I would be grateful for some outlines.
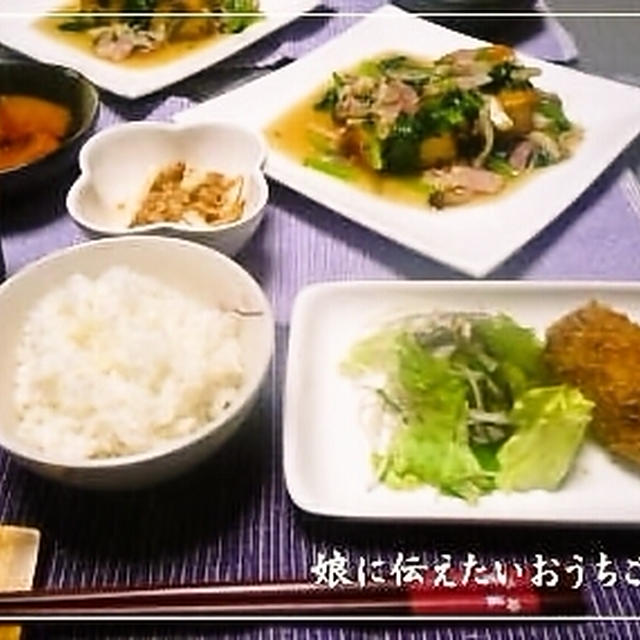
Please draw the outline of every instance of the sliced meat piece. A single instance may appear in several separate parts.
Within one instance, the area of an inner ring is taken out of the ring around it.
[[[503,45],[495,45],[493,46],[476,49],[463,49],[455,51],[439,59],[437,63],[438,66],[443,65],[450,67],[453,75],[478,76],[488,73],[496,64],[515,59],[515,54],[511,48]]]
[[[135,33],[131,28],[120,25],[114,25],[107,27],[99,28],[92,31],[94,38],[94,50],[97,56],[116,62],[119,62],[129,57],[133,52],[135,48]]]
[[[398,80],[393,79],[384,81],[379,85],[375,102],[372,108],[372,114],[378,121],[380,131],[385,134],[389,131],[395,121],[401,113],[413,114],[417,111],[419,104],[419,97],[415,90],[410,86]]]
[[[504,187],[504,178],[500,175],[484,169],[461,166],[453,166],[449,171],[443,172],[439,172],[441,183],[446,187],[462,187],[477,193],[490,194],[498,193]]]
[[[375,79],[367,77],[357,77],[344,75],[342,78],[344,83],[340,88],[338,92],[338,99],[335,110],[335,114],[338,119],[344,121],[351,119],[359,119],[367,117],[371,112],[374,103],[378,85]]]
[[[460,49],[447,54],[438,61],[443,63],[459,65],[467,65],[475,61],[478,54],[478,49]]]
[[[435,206],[441,206],[461,204],[472,199],[474,195],[483,194],[496,194],[504,187],[505,179],[500,175],[484,169],[462,166],[453,166],[448,171],[438,170],[432,170],[425,174],[426,180],[436,186],[437,192],[431,203]]]
[[[481,87],[491,81],[491,77],[485,72],[479,72],[472,75],[464,75],[456,76],[453,80],[454,84],[459,88],[463,90],[469,90]]]
[[[115,62],[119,62],[131,56],[136,50],[145,51],[151,51],[159,47],[165,40],[166,36],[163,30],[156,32],[135,29],[128,25],[117,23],[109,26],[96,28],[90,31],[93,38],[94,51],[98,56]]]
[[[532,155],[535,149],[534,144],[529,140],[524,140],[518,143],[509,156],[509,164],[517,171],[522,171],[527,168]]]
[[[381,83],[378,92],[376,103],[376,108],[383,109],[390,109],[396,113],[405,112],[409,114],[415,114],[419,105],[419,97],[416,91],[409,85],[397,80],[392,80]]]

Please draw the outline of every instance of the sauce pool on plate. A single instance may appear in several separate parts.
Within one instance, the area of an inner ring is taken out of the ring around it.
[[[569,158],[581,136],[581,129],[567,117],[560,97],[537,87],[531,80],[542,73],[541,69],[524,66],[509,47],[494,45],[475,49],[460,49],[432,61],[395,52],[364,60],[353,68],[334,73],[322,89],[289,110],[267,127],[265,133],[273,148],[293,157],[305,166],[340,179],[385,199],[437,209],[472,203],[504,193],[510,186],[544,167],[559,163]]]
[[[307,160],[315,155],[314,131],[325,131],[334,126],[329,112],[314,109],[314,106],[323,95],[320,91],[305,99],[282,115],[265,129],[266,138],[272,147],[311,167],[345,180],[370,193],[386,199],[411,205],[424,206],[427,200],[428,192],[418,175],[394,175],[377,172],[360,163],[354,162],[335,163],[331,166],[315,166]]]
[[[124,59],[117,61],[118,66],[126,66],[132,68],[142,68],[164,64],[188,55],[208,45],[212,42],[226,38],[229,34],[212,33],[196,39],[191,39],[168,41],[162,46],[149,51],[137,50]],[[65,22],[65,18],[50,15],[42,17],[36,24],[39,30],[49,36],[59,41],[63,41],[73,47],[89,54],[95,55],[93,37],[86,31],[79,31],[61,30],[61,25]]]

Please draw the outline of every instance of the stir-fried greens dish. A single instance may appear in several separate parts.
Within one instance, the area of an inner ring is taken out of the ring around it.
[[[532,81],[541,71],[521,64],[510,47],[496,45],[487,47],[453,52],[432,62],[426,62],[403,55],[392,55],[365,61],[352,71],[334,74],[330,85],[315,103],[314,110],[330,114],[329,126],[321,127],[311,118],[308,132],[314,151],[303,159],[306,165],[349,179],[349,165],[363,167],[378,174],[419,176],[428,202],[438,208],[467,202],[482,194],[497,194],[510,181],[537,168],[555,164],[568,157],[580,136],[580,130],[567,118],[560,97],[535,87]]]
[[[355,344],[343,364],[344,373],[355,378],[363,390],[372,391],[373,411],[366,411],[368,424],[373,434],[373,464],[377,479],[393,488],[408,488],[428,484],[447,494],[459,496],[471,501],[492,490],[519,491],[557,488],[568,473],[584,438],[594,405],[574,386],[557,383],[547,367],[543,344],[532,331],[517,324],[507,315],[471,314],[414,315],[390,324]]]
[[[86,15],[63,21],[57,27],[64,32],[86,32],[91,38],[93,51],[100,57],[118,62],[128,58],[138,52],[148,53],[158,49],[169,43],[184,41],[196,41],[217,34],[241,32],[256,19],[255,15],[259,8],[259,0],[80,0],[80,12]],[[183,17],[169,14],[187,14]]]

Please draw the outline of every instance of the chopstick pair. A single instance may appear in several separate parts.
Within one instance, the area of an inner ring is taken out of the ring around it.
[[[276,582],[251,584],[221,584],[201,586],[132,588],[74,591],[39,591],[0,594],[0,621],[22,621],[36,617],[52,618],[63,617],[81,618],[94,616],[107,617],[201,616],[212,617],[259,616],[271,617],[348,616],[362,617],[383,616],[474,616],[524,616],[578,615],[586,612],[582,591],[564,587],[536,588],[531,585],[503,586],[457,586],[453,588],[415,584],[395,585],[339,586],[334,588],[304,582]]]

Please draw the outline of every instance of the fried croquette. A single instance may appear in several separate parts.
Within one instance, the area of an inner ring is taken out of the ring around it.
[[[545,357],[551,370],[560,380],[578,387],[584,395],[595,403],[592,425],[594,435],[609,451],[640,465],[640,326],[635,324],[626,316],[596,302],[592,302],[556,321],[548,330]]]

